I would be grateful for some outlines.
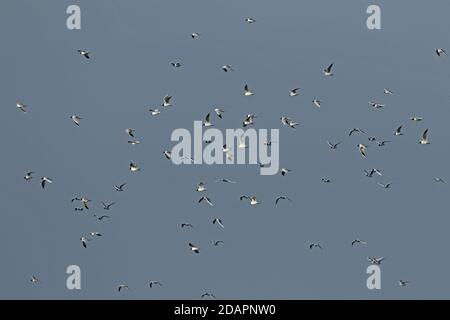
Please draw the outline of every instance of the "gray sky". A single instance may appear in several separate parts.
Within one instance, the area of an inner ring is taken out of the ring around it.
[[[215,0],[175,1],[48,1],[3,0],[0,15],[2,49],[0,53],[2,165],[2,208],[0,217],[1,298],[50,298],[197,299],[206,290],[223,299],[386,298],[448,298],[449,186],[432,181],[437,176],[449,180],[448,122],[450,116],[449,57],[437,58],[435,48],[449,48],[449,1],[375,1],[382,8],[382,31],[368,31],[366,8],[373,1],[231,1]],[[258,166],[176,166],[162,156],[162,151],[171,147],[170,134],[176,128],[192,129],[194,120],[200,120],[216,106],[225,106],[224,120],[212,118],[218,129],[239,128],[245,114],[257,114],[255,128],[280,128],[280,166],[294,170],[287,176],[260,176]],[[384,256],[381,291],[366,289],[366,256]],[[382,149],[371,143],[364,160],[355,145],[367,142],[367,135],[348,136],[348,131],[358,126],[372,136],[393,141]],[[82,12],[82,31],[67,31],[65,10],[69,4],[80,4]],[[72,263],[81,266],[82,290],[67,291],[65,268]],[[159,105],[165,93],[173,95],[174,107],[153,118],[146,109]],[[90,212],[76,213],[69,199],[83,194],[93,200]],[[196,203],[201,196],[194,191],[198,181],[205,181],[214,207]],[[92,214],[104,214],[99,201],[116,201],[109,220],[97,221]],[[239,201],[240,194],[256,194],[262,203],[255,208]],[[283,114],[301,122],[295,132],[281,125],[279,119]],[[92,230],[103,233],[84,249],[78,239]],[[127,144],[126,128],[134,128],[142,144],[134,147]],[[364,177],[363,169],[380,168],[385,175],[371,179]],[[419,135],[430,127],[430,146],[418,146]],[[334,78],[323,77],[322,68],[335,62]],[[294,202],[274,205],[276,195],[288,194]],[[41,175],[55,179],[44,191],[38,186]],[[245,82],[257,93],[249,99],[241,94]],[[383,110],[372,110],[367,101],[374,100],[387,104]],[[132,175],[127,168],[130,161],[138,163],[143,171]],[[239,181],[236,185],[213,183],[219,176]],[[329,150],[325,140],[344,141],[338,150]],[[74,126],[68,117],[74,113],[84,118],[80,127]],[[14,107],[17,100],[27,104],[30,112],[23,114]],[[353,247],[349,244],[355,237],[368,241],[368,246]],[[21,178],[29,170],[36,171],[35,179],[28,184]],[[392,131],[403,123],[405,136],[393,138]],[[93,51],[89,61],[77,54],[77,48]],[[189,252],[188,241],[201,246],[200,255]],[[287,95],[293,87],[302,87],[301,96],[292,98]],[[125,193],[114,192],[113,184],[128,183]],[[226,226],[222,231],[210,222],[219,216]],[[114,288],[124,282],[133,290],[117,293]],[[309,251],[309,242],[320,242],[325,249]],[[149,289],[149,280],[162,281],[163,288]],[[182,222],[190,222],[196,227],[192,231],[179,229]],[[233,64],[235,72],[225,73],[220,69],[223,64]],[[392,189],[384,191],[376,182],[393,182]],[[401,289],[396,282],[401,279],[411,281],[411,285]],[[210,240],[224,240],[224,247],[211,247]],[[410,116],[422,116],[425,120],[417,124],[409,120]],[[30,284],[30,275],[37,275],[41,281],[38,285]],[[174,70],[169,62],[181,61],[185,66]],[[310,102],[317,97],[323,103],[319,110]],[[383,96],[385,86],[396,93],[392,96]],[[255,24],[244,23],[245,17],[255,17]],[[330,184],[321,183],[322,176],[335,180]],[[190,39],[191,32],[201,32],[199,39]]]

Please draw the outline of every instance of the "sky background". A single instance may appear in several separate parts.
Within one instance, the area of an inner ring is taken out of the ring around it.
[[[1,186],[0,243],[0,299],[198,299],[205,290],[223,299],[385,299],[449,298],[450,240],[449,185],[433,182],[434,176],[449,180],[448,120],[450,116],[449,57],[436,57],[435,48],[449,48],[450,3],[444,0],[424,1],[326,1],[266,0],[118,1],[5,0],[0,3],[0,86]],[[246,113],[256,114],[255,128],[280,128],[280,166],[293,170],[289,175],[261,176],[257,165],[176,166],[164,158],[162,151],[173,147],[169,137],[175,128],[193,129],[193,120],[201,120],[218,105],[225,108],[224,120],[210,117],[217,128],[239,128]],[[367,290],[367,256],[386,257],[381,266],[382,290]],[[66,28],[66,8],[73,3],[82,6],[82,31],[71,31]],[[370,31],[366,26],[368,5],[379,4],[382,11],[382,30]],[[73,263],[81,267],[81,290],[67,290],[65,269]],[[174,107],[153,118],[147,110],[160,105],[165,94],[172,94]],[[196,203],[201,195],[194,191],[198,181],[205,181],[214,207]],[[76,213],[70,198],[83,195],[92,200],[89,212]],[[95,230],[104,234],[83,248],[78,238]],[[256,195],[261,202],[256,208],[238,200],[241,194]],[[288,116],[301,123],[295,131],[281,125],[280,116]],[[134,128],[141,145],[133,146],[127,144],[126,128]],[[383,177],[366,178],[362,170],[375,167],[383,171]],[[431,145],[418,145],[419,135],[428,127]],[[393,141],[382,148],[368,142],[367,136]],[[357,151],[357,143],[371,144],[364,160]],[[333,62],[335,77],[324,77],[322,69]],[[55,182],[41,190],[39,177],[48,176]],[[368,135],[347,136],[354,126],[366,130]],[[69,117],[75,113],[83,118],[80,128],[73,125]],[[132,160],[143,169],[134,175],[127,168]],[[19,101],[28,105],[28,114],[22,114],[14,105]],[[117,202],[108,213],[102,209],[100,201]],[[275,204],[276,196],[286,194],[294,201]],[[386,104],[380,111],[369,107],[370,99]],[[213,183],[219,177],[238,181],[236,185]],[[76,49],[92,51],[92,60],[81,58]],[[354,237],[368,241],[368,246],[350,246]],[[256,94],[251,98],[242,95],[246,82]],[[403,123],[405,136],[393,137],[393,130]],[[190,252],[188,242],[196,243],[202,251],[198,255]],[[289,89],[301,87],[300,97],[288,97]],[[223,231],[211,222],[217,216],[226,224]],[[223,64],[233,64],[235,72],[225,73],[220,69]],[[123,193],[114,192],[114,184],[128,183]],[[162,288],[149,289],[150,279],[164,283]],[[35,178],[28,184],[22,175],[36,170]],[[342,142],[337,150],[330,150],[325,141]],[[132,290],[118,293],[115,286],[126,283]],[[308,250],[310,242],[319,242],[324,250]],[[393,182],[392,188],[384,191],[376,182]],[[194,230],[181,230],[180,223],[193,223]],[[412,281],[406,289],[397,285],[399,279]],[[323,102],[320,110],[310,103],[315,97]],[[224,240],[225,246],[213,247],[210,240]],[[417,123],[408,120],[412,116],[423,116],[425,121]],[[93,215],[110,214],[110,219],[98,221]],[[29,281],[32,274],[42,280],[35,286]],[[185,64],[177,69],[170,67],[172,60]],[[256,18],[256,24],[244,23],[246,16]],[[391,97],[382,94],[385,87],[395,92]],[[197,31],[202,35],[193,41],[189,34]],[[320,178],[329,177],[334,183],[324,184]]]

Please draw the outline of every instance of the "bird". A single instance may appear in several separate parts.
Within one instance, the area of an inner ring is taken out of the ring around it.
[[[194,39],[200,36],[200,33],[194,32],[192,33],[191,34],[191,38]]]
[[[375,168],[372,168],[370,172],[366,170],[364,170],[366,176],[370,178],[372,178],[374,173],[378,174],[379,176],[383,176],[382,175],[381,171]]]
[[[292,171],[291,169],[283,168],[282,167],[280,171],[282,176],[284,176],[288,173]]]
[[[91,53],[85,50],[77,50],[80,55],[87,59],[91,59],[90,58]]]
[[[243,127],[245,127],[253,124],[254,122],[254,118],[256,118],[256,116],[251,114],[250,114],[246,115],[246,116],[243,121]]]
[[[295,89],[291,89],[289,92],[289,95],[290,97],[294,97],[299,95],[299,92],[297,92],[301,89],[299,88],[293,88]]]
[[[101,203],[102,203],[104,211],[105,210],[110,210],[111,206],[112,206],[116,203],[114,202],[107,204],[106,203],[102,201]]]
[[[158,281],[150,281],[149,285],[151,289],[152,288],[155,286],[162,286],[162,283]]]
[[[222,220],[219,218],[214,218],[212,222],[213,224],[217,224],[221,227],[224,228],[224,226]]]
[[[358,128],[354,128],[349,132],[349,136],[350,136],[354,133],[357,132],[355,133],[360,133],[365,134],[366,132]]]
[[[287,200],[291,202],[293,201],[288,197],[286,196],[278,196],[275,201],[276,202],[276,206],[280,200]]]
[[[377,138],[375,137],[368,137],[368,140],[371,142],[376,142],[377,140]]]
[[[215,108],[214,111],[219,118],[221,119],[223,118],[223,114],[225,111],[225,110],[219,107],[220,108]]]
[[[333,63],[331,64],[326,68],[322,71],[324,71],[324,75],[327,76],[333,76],[334,74],[332,73],[332,69],[334,64]]]
[[[284,116],[283,115],[280,119],[283,124],[283,125],[288,126],[293,129],[296,129],[296,126],[300,124],[294,121],[288,117]]]
[[[149,111],[150,112],[152,116],[157,116],[161,114],[161,113],[160,109],[156,109],[158,108],[154,109],[150,108]]]
[[[133,146],[136,145],[140,144],[142,142],[139,140],[128,140],[127,143],[133,145]]]
[[[388,143],[392,141],[382,140],[384,141],[379,141],[377,142],[378,146],[381,146],[379,147],[384,146],[385,146],[387,142]]]
[[[320,108],[321,106],[321,101],[317,99],[314,99],[312,102],[316,107]]]
[[[435,183],[436,182],[445,184],[445,182],[442,178],[438,177],[434,178]]]
[[[446,50],[442,48],[437,48],[435,51],[438,56],[440,57],[445,54],[446,55],[447,55]]]
[[[172,62],[170,63],[173,67],[178,68],[182,66],[183,66],[183,64],[179,62]]]
[[[367,147],[366,145],[362,144],[358,144],[357,146],[361,155],[365,158],[366,156],[365,151]]]
[[[206,204],[207,202],[210,206],[214,206],[209,197],[205,196],[204,196],[200,198],[198,202],[199,203],[203,202],[201,201],[206,201]]]
[[[333,181],[331,179],[327,178],[323,177],[325,178],[321,178],[322,182],[326,183],[330,183]]]
[[[351,243],[352,247],[353,246],[356,244],[368,245],[366,244],[368,243],[364,241],[357,238],[358,239],[354,239]]]
[[[238,146],[239,149],[243,149],[248,148],[248,147],[245,141],[245,137],[243,133],[241,136],[240,134]]]
[[[394,93],[394,92],[386,88],[384,88],[384,90],[383,90],[385,95],[393,95]]]
[[[309,249],[311,250],[316,247],[322,249],[322,246],[318,243],[312,243],[309,245]]]
[[[234,71],[233,66],[229,64],[225,64],[227,65],[223,65],[222,68],[223,71],[226,72]]]
[[[170,102],[172,98],[172,96],[168,95],[167,95],[163,98],[163,102],[161,106],[166,107],[172,106],[171,102]]]
[[[200,248],[193,244],[194,243],[189,243],[190,250],[198,254],[200,252]]]
[[[23,104],[24,103],[17,102],[16,105],[17,108],[24,113],[27,113],[27,105]]]
[[[256,22],[256,19],[249,17],[247,18],[245,18],[245,22],[249,23],[250,24]]]
[[[187,228],[194,228],[194,226],[192,224],[188,223],[182,223],[181,226],[182,229]]]
[[[118,292],[120,292],[125,289],[129,290],[129,286],[125,284],[122,284],[118,286],[117,287]]]
[[[212,127],[213,125],[210,120],[210,113],[208,113],[205,117],[205,121],[203,122],[203,126],[206,127]]]
[[[373,108],[378,109],[385,107],[385,105],[374,101],[370,101],[369,103]]]
[[[197,185],[196,191],[199,192],[203,192],[207,190],[204,182],[199,182]]]
[[[166,159],[170,160],[172,155],[171,152],[172,151],[168,151],[167,150],[163,151],[163,153],[166,158]]]
[[[410,282],[408,281],[403,280],[399,280],[398,282],[399,286],[403,287],[407,287],[405,286],[409,285]]]
[[[126,183],[124,183],[120,185],[114,185],[115,190],[119,192],[125,191],[123,189],[126,185]]]
[[[423,121],[423,117],[419,117],[413,116],[415,117],[410,117],[410,120],[418,122]]]
[[[419,141],[419,144],[424,145],[430,144],[430,141],[429,143],[427,135],[428,133],[428,129],[426,129],[423,133]]]
[[[125,131],[128,135],[134,138],[135,129],[127,128]]]
[[[70,116],[70,118],[74,123],[75,125],[80,126],[80,122],[83,118],[79,116],[75,115],[71,115],[73,116]]]
[[[377,258],[373,257],[367,257],[367,260],[373,264],[378,265],[380,265],[382,261],[386,260],[385,259],[384,257]]]
[[[392,183],[383,184],[383,183],[378,182],[377,184],[382,187],[382,188],[387,189],[391,188]]]
[[[401,132],[403,125],[400,125],[399,127],[395,129],[394,134],[394,136],[400,136],[404,134]]]
[[[259,204],[258,200],[257,200],[256,196],[250,196],[242,195],[241,197],[240,195],[240,200],[246,199],[250,200],[250,205],[254,206],[255,205]]]
[[[93,236],[102,236],[102,234],[98,232],[90,232],[90,235]]]
[[[32,274],[30,281],[33,283],[38,283],[40,280],[37,276],[33,275]]]
[[[36,172],[32,171],[29,171],[31,172],[27,172],[23,178],[27,181],[30,182],[33,177],[32,175]]]
[[[140,171],[140,169],[135,163],[131,162],[129,166],[129,168],[131,172],[135,172]]]
[[[224,178],[218,178],[220,179],[216,179],[215,182],[221,182],[226,183],[235,184],[238,182],[234,181]]]
[[[109,218],[111,217],[107,215],[103,215],[99,217],[98,217],[94,215],[96,217],[97,217],[98,220],[102,220],[106,218],[110,219]]]
[[[244,90],[244,96],[253,96],[254,94],[250,89],[248,85],[246,84],[245,83]]]
[[[331,150],[332,149],[337,149],[337,147],[343,142],[339,142],[335,144],[334,144],[328,140],[327,143]]]
[[[220,244],[224,244],[224,241],[220,240],[214,241],[216,240],[212,240],[211,242],[213,246],[219,246]]]
[[[83,247],[86,248],[87,248],[87,242],[90,241],[92,241],[86,237],[82,236],[80,239],[81,242]]]
[[[46,185],[46,183],[51,183],[53,182],[52,179],[45,177],[41,177],[41,183],[42,189],[44,189]]]

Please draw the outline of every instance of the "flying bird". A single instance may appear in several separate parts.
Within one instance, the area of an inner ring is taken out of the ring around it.
[[[321,106],[321,101],[317,99],[315,99],[311,102],[318,108],[322,107]]]
[[[77,50],[78,53],[82,56],[87,59],[91,59],[90,58],[91,53],[85,50]]]
[[[256,116],[251,114],[250,114],[246,115],[246,116],[243,121],[243,127],[250,126],[248,125],[253,125],[254,123],[254,118],[256,118]]]
[[[399,126],[394,132],[394,136],[400,136],[404,134],[401,132],[403,125]]]
[[[374,173],[378,174],[379,176],[383,176],[382,175],[381,171],[375,168],[372,168],[370,172],[366,170],[364,170],[366,176],[370,178],[372,178]]]
[[[446,50],[441,48],[437,48],[435,51],[438,56],[441,57],[443,55],[447,55]]]
[[[326,183],[330,183],[333,181],[331,179],[323,177],[322,179],[321,177],[322,182]]]
[[[181,226],[182,229],[187,228],[194,228],[194,226],[192,224],[188,223],[182,223]]]
[[[403,287],[407,287],[405,286],[409,285],[410,281],[400,280],[398,282],[399,286]]]
[[[253,96],[254,94],[250,89],[248,85],[246,84],[245,83],[244,90],[244,96]]]
[[[32,274],[30,281],[33,283],[38,283],[40,281],[38,277],[33,275]]]
[[[238,182],[234,181],[224,178],[220,178],[214,181],[217,182],[221,182],[226,183],[235,184]]]
[[[206,127],[212,127],[213,125],[210,120],[210,113],[208,113],[205,117],[205,121],[203,122],[203,126]]]
[[[86,248],[87,248],[87,242],[90,241],[92,241],[86,237],[82,236],[80,239],[81,242],[83,247]]]
[[[410,117],[410,120],[417,122],[419,122],[423,120],[423,117]]]
[[[107,204],[106,203],[102,201],[101,203],[102,203],[104,211],[105,210],[110,210],[111,206],[112,206],[116,203],[114,202]]]
[[[30,182],[33,177],[32,175],[36,172],[32,171],[29,171],[31,172],[27,172],[23,178],[27,181]]]
[[[172,98],[172,96],[168,95],[167,95],[163,98],[163,102],[161,106],[166,107],[172,106],[171,102],[170,102]]]
[[[216,224],[223,228],[224,228],[224,226],[222,220],[219,218],[214,218],[212,222],[214,224]]]
[[[198,254],[200,252],[200,248],[195,245],[191,243],[189,243],[190,250]]]
[[[322,71],[324,71],[324,75],[327,76],[333,76],[334,74],[332,73],[332,69],[334,64],[333,63],[331,64],[326,68]]]
[[[183,64],[179,62],[172,62],[170,63],[173,67],[178,68],[182,66],[183,66]]]
[[[282,176],[284,176],[288,173],[292,171],[291,169],[283,168],[282,167],[281,172],[280,170]]]
[[[291,202],[293,201],[288,197],[286,196],[278,196],[275,201],[276,202],[276,206],[280,200],[287,200]]]
[[[378,109],[385,107],[385,105],[374,101],[370,101],[369,103],[373,108]]]
[[[299,92],[297,92],[301,89],[299,88],[293,88],[295,89],[291,89],[289,92],[289,95],[290,97],[294,97],[299,95]]]
[[[84,118],[80,118],[82,117],[76,115],[72,115],[71,117],[70,115],[70,119],[74,122],[75,125],[80,126],[80,121]]]
[[[424,145],[430,144],[430,141],[429,143],[427,135],[428,133],[428,129],[426,129],[423,133],[419,141],[419,144]]]
[[[393,95],[394,93],[394,92],[386,88],[384,88],[384,94],[387,95]]]
[[[288,117],[284,116],[283,115],[280,119],[283,125],[288,126],[293,129],[296,129],[296,126],[300,124],[294,121]]]
[[[226,72],[234,71],[233,66],[229,64],[225,64],[227,65],[223,65],[222,68],[223,71]]]
[[[382,187],[382,188],[387,189],[391,188],[392,183],[383,184],[383,183],[378,182],[377,184]]]
[[[170,160],[172,155],[171,151],[169,151],[165,150],[164,152],[163,150],[163,153],[166,158],[166,159]]]
[[[445,182],[442,178],[438,177],[434,178],[435,183],[436,182],[445,184]]]
[[[206,183],[200,182],[199,182],[196,189],[197,192],[203,192],[207,190],[205,184]]]
[[[24,113],[27,113],[27,105],[23,104],[24,103],[17,102],[16,105],[17,108]]]
[[[366,145],[362,144],[358,144],[357,146],[361,155],[365,158],[366,156],[365,151],[367,147]]]
[[[256,22],[256,19],[252,18],[248,17],[250,18],[245,18],[245,22],[246,22],[250,24]]]
[[[211,241],[213,242],[211,242],[213,246],[219,246],[220,244],[224,244],[224,241],[218,240],[217,241],[213,240]]]
[[[354,133],[360,133],[365,134],[366,132],[358,128],[356,128],[352,129],[349,133],[349,137],[350,136]]]
[[[387,142],[388,143],[392,141],[382,140],[384,141],[378,141],[377,143],[379,147],[385,146]]]
[[[118,292],[120,292],[125,289],[129,290],[129,286],[125,284],[122,284],[118,286],[117,287]]]
[[[126,185],[126,183],[124,183],[120,185],[114,185],[115,190],[119,192],[125,191],[123,189]]]
[[[129,168],[131,172],[135,172],[140,171],[140,169],[135,163],[131,162],[129,166]]]
[[[141,141],[139,140],[129,140],[127,141],[129,145],[130,144],[134,146],[135,145],[137,145],[141,143]]]
[[[223,118],[223,114],[225,111],[224,109],[220,108],[215,108],[214,110],[217,116],[221,119]]]
[[[367,257],[367,260],[373,264],[378,265],[380,265],[382,261],[386,260],[385,259],[384,257],[377,258],[373,257]]]
[[[331,143],[333,142],[327,141],[327,143],[331,150],[332,149],[337,149],[337,147],[343,142],[339,142],[335,144]]]
[[[210,206],[214,206],[209,197],[205,196],[204,196],[200,198],[198,202],[198,203],[202,203],[200,202],[204,201],[210,205]]]
[[[314,248],[318,248],[322,249],[322,246],[318,243],[312,243],[309,245],[309,249],[312,250]]]
[[[41,177],[41,185],[43,189],[44,189],[47,183],[51,183],[53,182],[52,179],[45,177]]]
[[[150,112],[152,116],[157,116],[161,114],[161,113],[160,109],[149,109],[149,113]]]
[[[98,232],[90,232],[90,235],[93,236],[102,236],[102,234]]]
[[[194,39],[200,36],[200,33],[194,32],[192,33],[191,34],[191,38]]]
[[[255,205],[259,204],[258,200],[257,200],[256,196],[250,196],[242,195],[241,197],[240,195],[240,200],[246,199],[250,200],[250,205],[254,206]]]
[[[128,135],[134,138],[135,136],[134,134],[136,130],[135,129],[127,128],[125,131]]]
[[[162,283],[158,281],[150,281],[149,285],[151,289],[152,288],[156,286],[162,286]]]
[[[97,217],[98,220],[102,220],[108,218],[109,220],[110,216],[106,215],[101,215],[103,216],[98,217],[95,215],[93,216]]]
[[[353,246],[356,244],[368,245],[366,244],[368,243],[364,241],[359,239],[354,239],[351,243],[352,247]]]

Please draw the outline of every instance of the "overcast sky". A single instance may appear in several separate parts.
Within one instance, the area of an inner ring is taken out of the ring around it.
[[[308,1],[228,0],[41,1],[9,0],[0,4],[0,66],[2,208],[0,216],[1,298],[122,299],[196,299],[207,290],[222,299],[334,299],[449,298],[449,185],[434,182],[434,176],[449,180],[448,120],[450,116],[449,57],[437,57],[435,48],[450,48],[448,34],[450,5],[449,1]],[[174,166],[161,152],[174,146],[169,137],[175,128],[193,129],[193,123],[220,105],[226,110],[222,121],[215,116],[210,117],[217,129],[239,128],[246,113],[256,114],[255,129],[279,128],[280,166],[293,170],[286,176],[261,176],[257,165]],[[381,290],[367,290],[367,256],[386,257],[381,266]],[[82,30],[72,32],[66,28],[66,7],[78,3],[82,11]],[[366,9],[371,3],[381,6],[382,30],[371,31],[366,28]],[[65,269],[72,263],[81,267],[81,290],[67,290]],[[173,107],[154,118],[146,110],[160,105],[165,94],[173,95]],[[198,182],[204,180],[214,207],[197,203],[201,195],[194,190]],[[92,200],[90,211],[75,212],[72,197],[85,196]],[[93,230],[103,233],[83,248],[79,239]],[[280,116],[288,116],[300,123],[295,131],[281,125]],[[124,129],[134,128],[141,145],[130,146]],[[254,207],[239,199],[240,194],[256,195],[262,204]],[[429,128],[430,146],[418,145],[418,139],[425,128]],[[366,178],[363,169],[382,169],[383,177]],[[369,136],[392,141],[382,148],[368,141]],[[334,62],[334,77],[324,77],[322,69]],[[53,183],[41,190],[40,176],[52,177]],[[357,143],[368,144],[366,160],[358,152]],[[247,82],[256,95],[244,98],[243,87]],[[354,126],[367,131],[367,135],[347,135]],[[77,54],[79,48],[93,52],[90,61]],[[284,194],[294,201],[275,204],[275,197]],[[117,203],[109,212],[103,211],[100,201]],[[143,169],[134,175],[127,167],[133,161]],[[18,100],[28,105],[27,115],[14,106]],[[355,237],[369,242],[367,246],[350,246]],[[238,181],[235,185],[215,183],[218,177]],[[372,99],[387,106],[376,111],[368,103]],[[28,170],[37,172],[28,184],[22,177]],[[79,128],[68,117],[75,114],[83,118]],[[301,87],[299,97],[288,97],[289,89]],[[342,142],[337,150],[330,150],[325,141]],[[125,192],[115,192],[113,185],[127,182]],[[126,283],[132,290],[118,293],[115,286]],[[401,124],[405,135],[395,138],[392,132]],[[189,241],[201,247],[198,255],[189,250]],[[162,288],[148,288],[150,279],[163,283]],[[222,218],[225,230],[211,223],[215,217]],[[384,190],[376,182],[392,182],[392,189]],[[224,73],[221,65],[232,64],[235,72]],[[399,279],[412,281],[406,289],[397,285]],[[181,230],[180,223],[193,223],[193,230]],[[324,250],[307,248],[311,242],[319,242]],[[224,246],[212,247],[210,240],[224,240]],[[109,214],[111,219],[99,221],[93,215]],[[312,99],[323,101],[320,110],[312,105]],[[384,96],[383,87],[395,91],[393,96]],[[171,67],[173,60],[184,63],[180,69]],[[413,116],[424,117],[422,123],[408,120]],[[243,21],[248,16],[257,19],[252,25]],[[41,280],[35,285],[30,282],[32,274]],[[325,185],[320,178],[328,177],[334,181]],[[191,40],[192,31],[202,35]]]

